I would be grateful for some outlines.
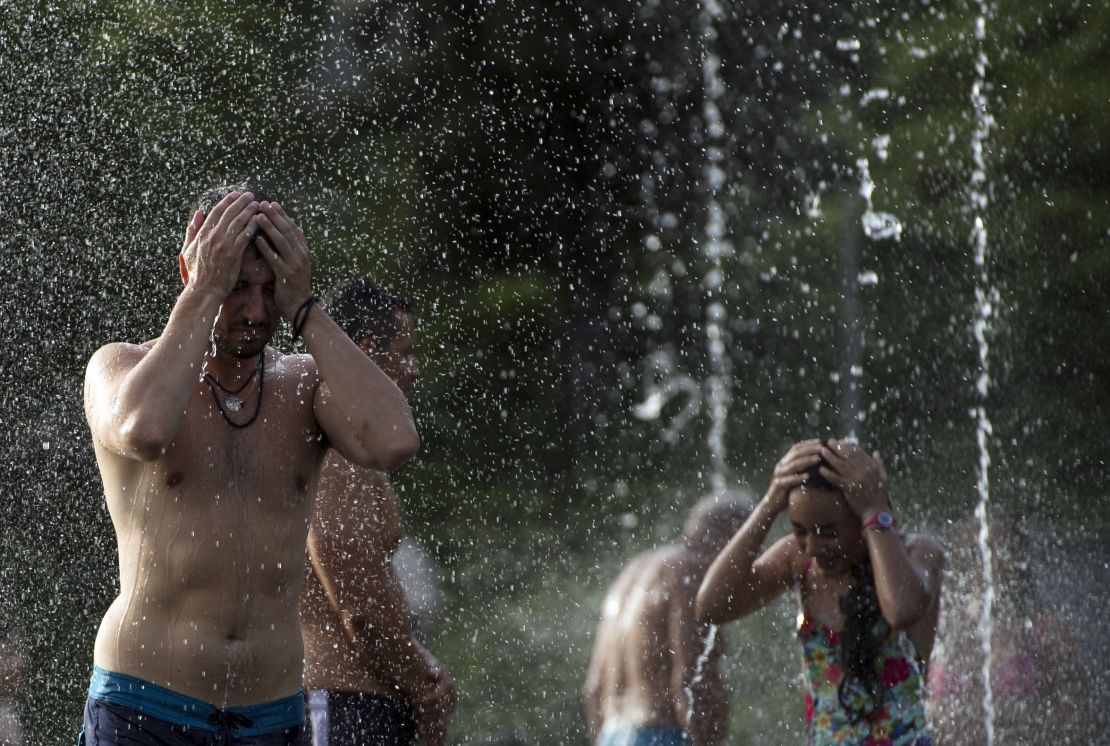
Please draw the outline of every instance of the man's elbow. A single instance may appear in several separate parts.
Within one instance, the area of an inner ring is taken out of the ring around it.
[[[136,418],[129,418],[122,426],[120,430],[121,442],[126,450],[128,455],[142,461],[152,461],[161,457],[172,444],[174,434],[154,423],[141,421]]]
[[[380,442],[372,446],[364,442],[360,454],[345,455],[350,460],[362,466],[385,472],[397,469],[409,460],[420,448],[420,439],[414,427],[398,427],[384,442]]]
[[[694,605],[695,616],[699,622],[705,622],[713,624],[717,623],[718,610],[710,597],[710,594],[700,591],[696,597]]]
[[[409,427],[398,433],[383,450],[381,457],[384,471],[390,471],[399,468],[418,452],[420,445],[420,438],[414,427]]]

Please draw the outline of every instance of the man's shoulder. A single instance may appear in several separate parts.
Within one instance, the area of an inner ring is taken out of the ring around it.
[[[134,343],[114,341],[104,344],[93,353],[89,360],[87,373],[100,372],[121,366],[129,367],[149,353],[157,339],[141,343]]]
[[[121,341],[111,341],[104,344],[93,353],[93,356],[105,354],[145,354],[149,352],[158,340],[158,338],[154,338],[140,343]]]
[[[289,375],[298,377],[308,375],[317,376],[317,363],[311,355],[304,353],[294,353],[286,354],[273,347],[266,347],[268,374]]]
[[[632,559],[626,566],[626,571],[642,577],[651,574],[655,579],[656,585],[665,586],[685,575],[690,558],[688,552],[681,546],[674,544],[668,544],[663,546],[644,551]]]

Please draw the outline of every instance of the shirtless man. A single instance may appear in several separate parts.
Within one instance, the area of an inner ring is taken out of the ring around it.
[[[308,545],[309,549],[301,611],[305,648],[306,675],[313,746],[385,746],[413,744],[418,735],[429,746],[443,745],[455,701],[454,683],[437,660],[412,635],[409,607],[392,561],[402,536],[399,503],[385,471],[358,467],[337,453],[329,452],[324,465]],[[420,374],[414,354],[414,326],[407,300],[358,277],[342,285],[328,302],[329,313],[366,355],[395,381],[407,398]]]
[[[120,593],[100,623],[82,739],[86,744],[298,744],[303,730],[303,648],[298,613],[306,542],[320,465],[330,447],[357,463],[382,470],[396,468],[413,454],[420,445],[405,397],[396,386],[311,299],[309,252],[303,233],[279,204],[255,192],[226,187],[206,194],[188,225],[179,260],[184,287],[159,338],[140,344],[111,343],[94,353],[87,368],[84,403],[118,545]],[[267,346],[281,317],[294,321],[310,355],[285,355]]]
[[[682,744],[713,746],[721,742],[726,734],[728,711],[724,686],[718,667],[721,647],[719,636],[695,681],[695,666],[707,647],[708,627],[695,621],[694,600],[706,569],[750,513],[750,503],[737,497],[705,497],[693,509],[677,542],[633,558],[610,588],[603,606],[585,687],[586,707],[591,739],[599,746],[671,746]]]

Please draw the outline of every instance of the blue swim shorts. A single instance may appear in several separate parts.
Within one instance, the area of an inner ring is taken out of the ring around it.
[[[312,746],[410,746],[416,742],[417,730],[412,708],[402,700],[382,694],[354,691],[311,689],[308,693],[308,719]]]
[[[220,709],[213,705],[135,677],[94,667],[84,714],[84,724],[78,746],[144,746],[154,743],[167,746],[300,746],[304,729],[304,699],[302,693],[258,705]]]

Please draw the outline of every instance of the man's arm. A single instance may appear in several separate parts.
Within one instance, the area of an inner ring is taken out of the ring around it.
[[[200,368],[217,312],[238,277],[243,251],[255,226],[254,216],[258,207],[249,193],[232,192],[213,208],[206,220],[198,211],[187,226],[184,253],[190,261],[189,279],[173,308],[163,333],[151,348],[122,344],[109,344],[94,353],[87,368],[84,391],[86,415],[95,441],[109,450],[124,457],[147,461],[158,458],[175,438],[200,375]]]
[[[406,399],[396,385],[343,331],[321,308],[314,306],[307,313],[301,332],[309,352],[314,359],[321,382],[314,395],[314,410],[317,421],[332,446],[347,459],[359,465],[382,471],[396,469],[415,453],[419,446],[419,437]],[[275,304],[291,323],[311,293],[309,255],[303,232],[286,214],[279,203],[262,202],[258,221],[267,236],[256,243],[276,275]]]
[[[453,682],[439,661],[413,637],[409,610],[402,586],[392,563],[394,537],[382,535],[380,519],[372,514],[384,499],[394,499],[383,493],[367,501],[368,490],[337,489],[332,485],[319,491],[316,517],[310,530],[308,544],[309,561],[333,608],[341,618],[345,635],[353,645],[373,652],[363,660],[373,661],[375,678],[392,683],[413,707],[421,737],[431,746],[445,743],[446,729],[454,710],[455,694]]]
[[[668,607],[668,647],[671,657],[670,692],[676,709],[675,718],[685,729],[693,746],[715,746],[723,740],[727,732],[727,700],[718,669],[719,652],[715,637],[713,649],[709,649],[708,625],[697,621],[694,610],[697,589],[691,573],[681,570],[671,580]]]

